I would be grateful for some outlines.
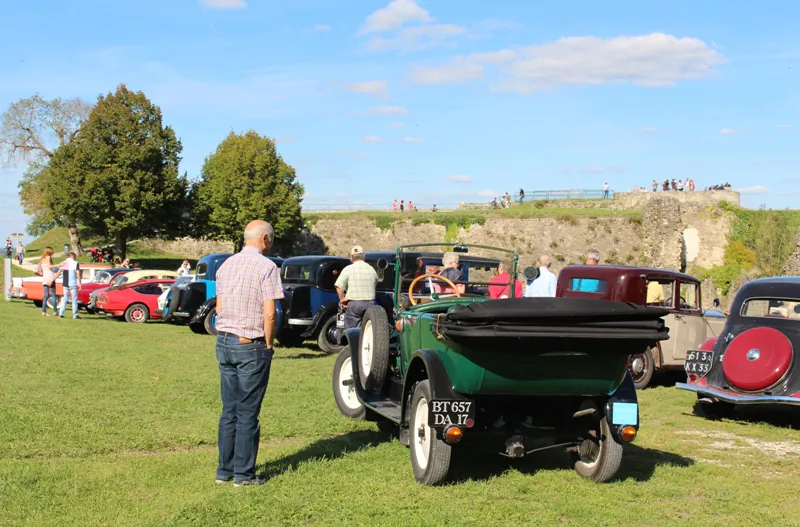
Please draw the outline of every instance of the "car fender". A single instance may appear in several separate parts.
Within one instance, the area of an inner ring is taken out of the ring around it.
[[[318,337],[322,327],[325,322],[331,316],[335,316],[338,312],[338,300],[324,305],[319,308],[314,316],[313,321],[308,330],[301,335],[304,337],[314,339]]]
[[[420,349],[412,354],[404,380],[401,419],[403,425],[407,424],[409,406],[414,386],[421,381],[427,379],[430,384],[432,400],[442,399],[447,400],[462,399],[467,400],[469,399],[455,392],[448,374],[437,352],[432,349]]]
[[[620,430],[623,425],[632,425],[638,432],[639,426],[639,414],[638,399],[635,385],[629,371],[626,370],[623,382],[611,394],[605,406],[605,414],[614,439],[617,443],[624,444],[620,436]],[[614,417],[613,414],[614,403],[631,403],[636,405],[636,423],[625,423],[613,424]]]
[[[189,324],[202,323],[206,316],[212,309],[216,308],[216,297],[213,297],[201,305],[191,319]]]

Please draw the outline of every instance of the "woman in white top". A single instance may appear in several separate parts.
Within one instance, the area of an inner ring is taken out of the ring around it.
[[[39,265],[42,278],[43,287],[42,316],[49,316],[47,312],[48,299],[52,296],[52,302],[53,312],[56,313],[56,307],[57,301],[56,297],[55,276],[52,270],[53,263],[52,258],[54,251],[52,247],[46,247],[40,260]]]

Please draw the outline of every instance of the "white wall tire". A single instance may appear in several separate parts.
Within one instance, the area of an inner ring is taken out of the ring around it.
[[[592,438],[584,441],[579,447],[579,452],[572,455],[576,472],[583,477],[599,483],[606,482],[615,476],[621,464],[623,446],[612,437],[606,416],[599,421],[597,428],[590,434]]]
[[[363,404],[359,401],[355,391],[352,363],[349,349],[344,349],[338,355],[334,364],[333,379],[333,391],[337,407],[342,414],[353,419],[363,419],[365,415],[366,410]]]
[[[437,485],[446,481],[451,466],[451,451],[452,447],[436,436],[436,431],[428,425],[428,404],[432,397],[429,381],[425,380],[416,385],[412,398],[410,421],[410,449],[412,469],[416,480],[425,485]]]
[[[367,309],[362,320],[358,351],[359,367],[359,375],[363,388],[369,392],[377,392],[382,388],[388,372],[389,358],[390,330],[385,310],[381,306],[375,305]]]

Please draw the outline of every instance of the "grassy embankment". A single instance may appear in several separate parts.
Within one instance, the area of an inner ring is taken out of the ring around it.
[[[80,321],[45,318],[29,302],[0,303],[0,417],[0,525],[247,525],[636,525],[800,525],[800,497],[796,485],[800,461],[800,442],[783,413],[738,414],[750,420],[714,422],[692,415],[693,396],[668,386],[674,379],[640,393],[642,427],[635,443],[627,446],[617,480],[600,485],[583,480],[570,468],[567,457],[551,450],[511,464],[493,454],[470,456],[456,483],[435,489],[414,483],[407,449],[368,423],[349,420],[337,413],[331,391],[332,358],[311,348],[277,349],[262,416],[262,433],[258,467],[270,480],[263,487],[239,489],[213,483],[220,386],[211,337],[192,334],[187,328],[155,322],[137,326],[89,315]]]

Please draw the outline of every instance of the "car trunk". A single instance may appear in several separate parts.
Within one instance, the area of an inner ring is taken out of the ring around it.
[[[425,348],[444,349],[440,354],[456,391],[467,394],[588,395],[605,395],[616,389],[624,378],[628,356],[653,342],[668,339],[668,333],[662,317],[667,314],[667,310],[608,301],[570,298],[525,298],[488,301],[458,307],[446,314],[423,314],[416,324],[419,346],[409,342],[411,349]]]

